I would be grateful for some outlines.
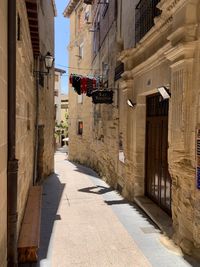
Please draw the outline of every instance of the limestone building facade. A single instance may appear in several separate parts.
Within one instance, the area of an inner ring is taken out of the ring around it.
[[[132,109],[128,108],[124,119],[125,147],[125,157],[130,169],[126,168],[128,182],[125,186],[129,196],[137,196],[146,195],[152,199],[172,216],[174,232],[174,239],[186,253],[198,255],[199,251],[199,210],[198,206],[199,200],[198,161],[198,129],[199,125],[198,116],[198,102],[199,88],[198,84],[199,74],[199,19],[198,15],[199,1],[155,1],[155,5],[148,7],[154,19],[146,25],[142,17],[148,16],[143,6],[149,1],[141,1],[135,5],[135,46],[122,52],[120,59],[125,64],[125,70],[120,86],[123,93],[124,103],[130,98],[137,105]],[[164,99],[158,92],[163,89],[169,94]]]
[[[55,119],[56,123],[60,123],[62,119],[61,116],[61,100],[62,98],[61,93],[62,95],[61,86],[61,80],[62,74],[66,73],[67,72],[61,69],[55,68],[55,84],[54,95],[55,111],[56,115],[55,113],[56,118]]]
[[[77,98],[72,89],[69,98],[71,118],[70,131],[70,158],[92,167],[100,173],[103,178],[116,188],[130,201],[137,201],[138,197],[146,197],[171,216],[173,224],[173,239],[187,253],[198,257],[200,248],[199,239],[200,228],[199,223],[199,167],[199,140],[200,136],[199,125],[199,48],[199,15],[200,3],[196,0],[162,0],[150,1],[146,0],[136,1],[111,0],[101,4],[97,1],[85,1],[91,2],[92,22],[92,30],[91,61],[84,65],[92,69],[92,74],[102,76],[105,89],[114,91],[114,100],[112,105],[99,104],[95,105],[90,102],[86,105],[77,103]],[[79,65],[71,65],[77,68],[81,68],[81,61],[75,60],[77,55],[75,34],[76,30],[77,13],[79,6],[84,5],[83,1],[71,1],[65,13],[70,17],[71,27],[71,41],[69,46],[70,58],[70,65],[79,61]],[[77,136],[77,120],[83,120],[83,114],[86,119],[86,126],[89,131],[83,129],[83,136]],[[84,107],[83,112],[80,107]]]
[[[35,184],[43,179],[53,171],[54,167],[53,159],[54,147],[54,77],[50,71],[48,76],[38,74],[45,71],[43,67],[43,57],[48,51],[54,54],[54,27],[55,5],[54,1],[49,0],[42,3],[42,1],[10,1],[1,1],[0,6],[0,28],[1,32],[0,51],[0,112],[0,123],[1,127],[0,148],[1,167],[0,168],[0,183],[3,192],[0,197],[0,218],[1,222],[0,237],[0,266],[17,266],[17,242],[27,198],[29,187]]]
[[[64,12],[64,16],[70,18],[70,42],[68,46],[69,56],[69,74],[74,74],[86,76],[89,75],[93,75],[91,68],[91,60],[92,32],[88,31],[91,29],[91,7],[83,3],[83,1],[71,0],[69,3]],[[71,85],[69,83],[69,94],[68,92],[69,101],[69,159],[80,162],[86,164],[89,160],[90,156],[88,152],[91,145],[92,131],[93,127],[92,120],[93,106],[90,98],[84,95],[77,95]]]
[[[1,127],[0,136],[0,154],[1,158],[0,162],[0,184],[1,188],[0,205],[0,221],[1,225],[0,234],[0,266],[6,266],[7,259],[6,255],[7,255],[7,200],[7,153],[7,96],[7,1],[1,1],[0,6],[0,27],[1,31],[0,50],[0,105],[0,129]]]
[[[61,147],[66,143],[62,140],[68,136],[68,95],[64,94],[62,91],[61,85],[61,81],[62,75],[66,73],[66,71],[61,69],[55,68],[55,85],[54,94],[55,114],[55,146],[56,148]]]

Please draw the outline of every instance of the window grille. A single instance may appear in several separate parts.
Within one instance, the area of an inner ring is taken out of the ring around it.
[[[115,69],[115,75],[114,80],[116,81],[121,78],[121,76],[124,72],[124,63],[123,62],[119,64]]]
[[[160,15],[161,13],[161,11],[155,6],[161,1],[159,0],[141,0],[136,7],[135,14],[135,35],[136,43],[140,41],[145,35],[154,25],[154,19],[155,17]]]

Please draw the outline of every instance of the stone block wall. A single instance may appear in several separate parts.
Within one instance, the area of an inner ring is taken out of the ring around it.
[[[52,173],[54,169],[54,132],[55,122],[54,117],[55,113],[54,104],[54,71],[55,70],[51,69],[49,75],[44,77],[44,86],[40,86],[39,91],[39,124],[44,130],[40,131],[39,142],[43,145],[39,147],[40,150],[38,155],[39,159],[39,163],[42,168],[39,174],[38,180],[42,180]],[[40,41],[41,53],[44,57],[48,51],[54,56],[54,11],[52,5],[51,0],[43,1],[42,5],[40,5],[38,17],[39,21]]]
[[[97,77],[103,73],[102,64],[104,63],[109,65],[109,74],[108,72],[109,88],[114,88],[114,101],[113,105],[100,104],[94,105],[91,98],[84,96],[81,104],[78,100],[78,95],[74,92],[72,87],[70,87],[69,92],[69,159],[76,161],[91,167],[97,171],[106,180],[113,186],[117,186],[118,151],[119,147],[118,140],[118,92],[115,88],[114,79],[114,72],[116,65],[116,56],[118,48],[116,42],[116,23],[112,22],[111,28],[110,28],[104,41],[102,40],[101,48],[98,54],[94,58],[92,41],[93,39],[93,34],[89,30],[91,26],[84,28],[83,36],[80,34],[77,36],[75,24],[77,20],[77,15],[82,7],[80,3],[78,8],[70,15],[70,26],[71,40],[69,46],[69,65],[74,68],[70,69],[73,73],[97,75]],[[82,60],[77,59],[78,51],[78,47],[81,42],[84,42],[84,56]],[[77,135],[78,125],[78,121],[83,121],[83,135]],[[100,28],[105,33],[106,29]]]
[[[83,104],[77,103],[77,96],[70,87],[70,159],[81,162],[97,170],[103,178],[107,180],[113,187],[121,186],[123,195],[132,201],[135,196],[145,196],[145,167],[146,123],[146,97],[158,92],[157,87],[162,86],[170,87],[171,97],[169,101],[168,146],[168,157],[169,169],[172,179],[172,216],[174,228],[174,239],[186,253],[198,256],[200,248],[200,228],[199,224],[200,216],[199,205],[200,201],[199,192],[197,188],[195,171],[196,167],[196,130],[200,127],[199,114],[199,84],[200,58],[199,33],[198,29],[199,23],[198,16],[200,8],[199,1],[195,0],[187,1],[181,0],[179,1],[160,1],[158,6],[162,11],[161,15],[154,19],[155,24],[134,48],[134,34],[129,33],[134,29],[134,11],[132,18],[118,17],[117,22],[117,37],[115,23],[111,27],[108,35],[102,43],[101,48],[96,57],[92,57],[93,72],[102,68],[102,62],[109,63],[109,86],[115,88],[119,86],[118,97],[118,106],[94,105],[83,99]],[[77,52],[75,30],[76,17],[74,11],[70,18],[71,25],[70,62],[75,67],[81,67],[81,61],[75,64]],[[118,59],[124,62],[126,71],[120,81],[114,84],[113,80],[118,51],[123,47],[132,49],[123,52]],[[83,120],[86,130],[82,136],[77,136],[77,123],[78,119]],[[118,156],[120,139],[122,139],[122,145],[125,156],[125,163],[120,162]],[[130,12],[129,0],[122,8],[122,14]],[[131,110],[127,105],[127,98],[138,104]],[[132,20],[131,28],[126,26]],[[134,10],[133,0],[131,5]],[[136,5],[139,1],[134,1]]]
[[[70,84],[69,86],[69,159],[89,166],[90,162],[90,149],[92,141],[93,122],[92,118],[93,110],[92,99],[84,95],[79,97]],[[72,13],[70,17],[70,26],[71,32],[70,43],[68,48],[69,52],[69,59],[70,73],[78,74],[87,76],[88,75],[92,75],[91,64],[91,53],[92,49],[91,44],[91,32],[89,32],[90,25],[84,24],[81,34],[75,26],[76,25],[77,15],[81,12],[83,5],[80,5],[78,10]],[[78,124],[79,120],[83,122],[83,134],[81,135],[78,134]],[[79,47],[83,42],[83,58],[78,58],[79,52]]]
[[[16,157],[19,161],[18,180],[18,214],[19,212],[18,231],[19,231],[20,226],[23,215],[25,205],[29,187],[33,182],[34,158],[35,134],[35,116],[36,104],[35,83],[35,79],[33,76],[33,71],[34,61],[31,42],[26,10],[25,1],[17,1],[17,15],[20,22],[18,29],[19,37],[17,41],[17,68],[16,111]]]
[[[0,44],[0,130],[0,158],[1,156],[0,165],[0,186],[1,190],[0,199],[0,226],[1,224],[0,231],[0,266],[5,267],[7,266],[7,234],[7,175],[7,1],[0,1],[0,29],[1,33]]]
[[[120,85],[126,99],[129,95],[137,104],[134,110],[128,110],[125,114],[125,119],[126,127],[121,126],[125,137],[125,155],[127,158],[125,187],[129,188],[134,196],[145,194],[145,136],[146,116],[145,114],[146,106],[145,102],[146,96],[156,93],[159,86],[165,86],[170,88],[171,96],[169,103],[168,140],[168,157],[169,169],[172,180],[172,217],[174,228],[174,239],[179,246],[188,254],[193,254],[198,257],[200,248],[199,241],[199,191],[197,187],[196,175],[195,171],[197,162],[196,151],[196,131],[199,127],[199,57],[199,43],[195,40],[199,40],[199,34],[196,30],[199,23],[197,17],[199,6],[198,1],[172,1],[161,1],[158,6],[162,11],[161,16],[157,18],[155,25],[133,49],[129,50],[127,54],[122,54],[121,60],[124,60],[126,72],[123,77],[124,81]]]

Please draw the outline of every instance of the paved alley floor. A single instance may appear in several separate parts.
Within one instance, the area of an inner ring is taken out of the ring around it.
[[[97,176],[95,172],[87,168],[77,164],[69,162],[66,158],[66,154],[60,151],[55,154],[55,174],[53,174],[44,182],[43,190],[41,232],[41,242],[40,246],[38,266],[45,267],[111,267],[173,267],[200,266],[200,264],[194,262],[190,259],[183,256],[179,250],[165,242],[165,238],[153,224],[136,205],[133,205],[124,200],[121,196]]]

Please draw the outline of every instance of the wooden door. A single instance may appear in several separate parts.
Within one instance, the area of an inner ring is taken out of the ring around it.
[[[169,105],[168,100],[160,101],[160,95],[153,95],[147,98],[147,107],[146,140],[146,182],[145,180],[146,188],[146,195],[159,205],[163,209],[171,215],[171,178],[168,169],[168,161],[167,157],[168,143],[168,109]]]

